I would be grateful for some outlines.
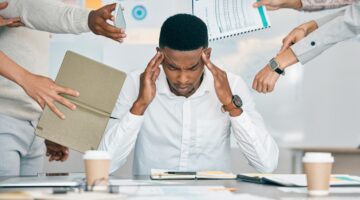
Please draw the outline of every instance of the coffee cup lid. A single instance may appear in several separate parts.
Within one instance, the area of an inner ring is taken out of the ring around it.
[[[83,157],[83,159],[90,160],[97,159],[101,160],[102,159],[111,159],[111,157],[109,153],[105,151],[89,150],[90,151],[86,151]]]
[[[330,163],[334,162],[334,157],[330,154],[332,153],[322,152],[306,152],[302,160],[304,162],[308,163],[310,162],[321,163],[323,162]]]

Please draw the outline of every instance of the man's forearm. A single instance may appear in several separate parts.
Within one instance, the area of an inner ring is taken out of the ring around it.
[[[29,72],[17,64],[1,51],[0,52],[0,75],[16,83],[21,86],[23,85],[23,82],[26,76],[27,74],[28,76]]]

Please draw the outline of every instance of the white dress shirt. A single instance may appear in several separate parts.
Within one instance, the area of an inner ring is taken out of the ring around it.
[[[317,20],[316,21],[318,28],[307,36],[290,47],[300,62],[304,64],[319,55],[324,51],[331,47],[339,42],[355,37],[360,34],[360,0],[354,0],[354,3],[346,8],[346,9],[333,14],[331,14]]]
[[[119,119],[111,119],[99,147],[100,150],[106,150],[112,155],[111,172],[115,171],[125,163],[127,157],[135,146],[133,174],[149,174],[152,168],[193,171],[206,170],[220,170],[231,171],[230,140],[231,129],[237,143],[242,150],[250,165],[260,172],[272,172],[277,166],[279,150],[276,143],[266,129],[261,115],[255,109],[254,102],[244,81],[237,75],[228,73],[228,78],[233,94],[238,94],[243,100],[243,112],[240,116],[232,117],[228,114],[221,111],[222,105],[217,96],[214,87],[214,81],[211,72],[205,69],[203,81],[195,93],[189,97],[177,96],[170,91],[165,74],[162,69],[156,83],[157,92],[155,97],[145,112],[143,116],[134,115],[129,111],[139,92],[139,83],[140,71],[129,74],[125,82],[112,114]]]

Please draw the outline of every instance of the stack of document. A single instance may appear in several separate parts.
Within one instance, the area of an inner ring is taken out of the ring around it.
[[[195,179],[236,179],[236,174],[223,172],[224,171],[202,171],[198,172],[188,171],[176,171],[172,170],[156,169],[152,169],[151,172],[151,179],[156,180],[176,179],[180,180],[181,179],[190,179],[188,180]]]
[[[307,183],[305,174],[239,174],[238,179],[242,181],[249,182],[264,184],[269,184],[282,186],[293,187],[306,187]],[[330,184],[330,186],[360,186],[360,177],[356,176],[337,174],[333,174],[335,175],[331,175]]]

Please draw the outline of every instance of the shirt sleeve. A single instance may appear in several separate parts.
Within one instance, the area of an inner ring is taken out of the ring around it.
[[[133,149],[135,145],[137,137],[144,120],[143,116],[134,115],[129,111],[136,97],[137,97],[138,89],[132,77],[128,76],[121,91],[119,96],[115,107],[112,113],[112,117],[117,119],[110,119],[98,149],[101,150],[107,151],[112,157],[110,172],[111,173],[118,169],[125,163],[128,156]]]
[[[234,137],[237,143],[242,150],[250,165],[254,167],[258,172],[268,173],[274,171],[277,167],[279,151],[278,147],[276,143],[272,137],[268,132],[265,126],[262,116],[256,111],[254,102],[247,87],[245,82],[239,78],[233,83],[235,86],[232,93],[238,94],[241,98],[243,102],[243,112],[240,116],[234,117],[230,117]]]
[[[12,0],[8,2],[8,7],[0,11],[0,16],[5,18],[16,17],[20,17],[25,26],[32,29],[54,33],[68,33],[77,34],[90,31],[88,24],[88,17],[90,11],[85,9],[67,5],[59,1],[51,0]]]
[[[355,3],[348,7],[345,11],[343,15],[337,16],[330,21],[326,23],[321,26],[316,30],[303,39],[293,45],[291,48],[294,53],[300,62],[304,64],[311,60],[323,52],[337,43],[345,40],[353,38],[360,34],[360,1],[356,1]]]
[[[354,0],[344,0],[328,1],[310,0],[301,0],[302,6],[301,10],[306,11],[315,11],[327,9],[333,9],[341,7],[352,4]]]

